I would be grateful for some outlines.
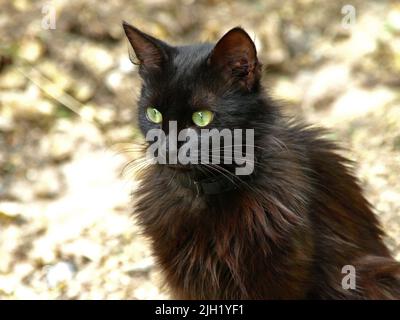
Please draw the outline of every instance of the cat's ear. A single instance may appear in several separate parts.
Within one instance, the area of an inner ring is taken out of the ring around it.
[[[167,59],[168,57],[168,45],[161,41],[151,36],[144,33],[138,29],[124,21],[122,24],[126,35],[133,49],[141,67],[143,67],[146,69],[160,69]]]
[[[257,54],[255,44],[247,33],[241,27],[236,27],[227,32],[217,43],[211,53],[208,61],[209,65],[217,69],[228,82],[237,82],[249,90],[250,90],[259,79],[261,66],[257,58]]]

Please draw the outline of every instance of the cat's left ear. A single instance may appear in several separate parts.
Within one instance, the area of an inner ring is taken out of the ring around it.
[[[156,70],[162,68],[163,64],[167,61],[168,57],[168,50],[169,46],[163,42],[143,32],[131,25],[123,21],[123,27],[126,35],[140,63],[140,67],[149,70]]]
[[[245,30],[239,27],[236,27],[227,32],[216,44],[208,60],[209,65],[217,69],[227,81],[234,83],[238,83],[248,90],[252,89],[255,83],[259,81],[261,72],[261,66],[257,58],[257,54],[255,44]]]

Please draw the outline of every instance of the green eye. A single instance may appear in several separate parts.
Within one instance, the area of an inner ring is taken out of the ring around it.
[[[146,115],[148,120],[154,123],[158,124],[162,122],[162,115],[156,108],[150,107],[146,109]]]
[[[200,127],[203,127],[207,125],[212,121],[214,113],[210,111],[206,110],[202,110],[204,111],[198,111],[193,113],[192,117],[193,123]]]

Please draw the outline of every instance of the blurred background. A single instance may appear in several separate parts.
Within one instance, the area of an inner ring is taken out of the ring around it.
[[[310,0],[201,1],[187,0],[116,0],[110,1],[70,0],[31,1],[25,0],[0,0],[0,299],[141,299],[168,298],[168,294],[161,288],[161,278],[154,264],[147,244],[131,215],[130,193],[136,184],[128,170],[122,170],[131,157],[122,149],[135,143],[139,137],[135,124],[135,102],[140,86],[137,69],[128,59],[128,46],[120,23],[123,19],[151,34],[173,44],[180,44],[217,39],[230,28],[239,25],[245,28],[256,41],[260,58],[264,65],[264,80],[270,94],[284,105],[287,113],[303,117],[308,121],[332,129],[332,136],[348,149],[345,155],[357,161],[357,174],[387,233],[386,241],[396,258],[400,258],[400,1],[358,0],[334,1]]]

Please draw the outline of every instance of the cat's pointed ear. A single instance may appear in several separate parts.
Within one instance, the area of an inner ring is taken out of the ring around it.
[[[163,63],[167,60],[168,56],[168,45],[161,41],[151,36],[144,33],[138,29],[124,21],[122,24],[126,35],[134,51],[136,56],[139,61],[141,67],[148,69],[158,69],[162,67]]]
[[[215,68],[230,82],[238,82],[250,91],[259,79],[261,66],[257,58],[257,54],[255,44],[245,30],[239,27],[235,27],[226,33],[217,43],[211,53],[208,61],[209,65]]]

